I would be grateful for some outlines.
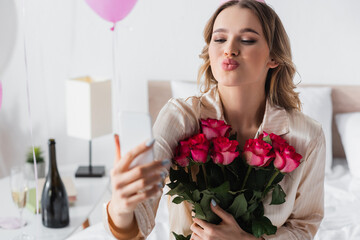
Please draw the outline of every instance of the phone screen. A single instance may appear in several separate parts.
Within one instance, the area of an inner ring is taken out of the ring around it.
[[[119,134],[120,140],[121,155],[123,156],[129,151],[144,141],[148,141],[153,138],[152,133],[152,128],[150,115],[146,113],[130,112],[124,111],[119,114],[120,124],[120,130]],[[141,154],[132,161],[130,168],[132,168],[138,165],[149,163],[154,160],[153,149],[151,149]]]

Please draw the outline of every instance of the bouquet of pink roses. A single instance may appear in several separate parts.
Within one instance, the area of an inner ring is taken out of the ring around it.
[[[201,131],[187,139],[180,141],[173,158],[174,167],[170,169],[170,182],[167,186],[171,189],[167,194],[175,197],[172,202],[179,204],[184,201],[191,203],[196,217],[217,225],[222,220],[210,209],[210,202],[213,198],[221,207],[233,216],[241,228],[257,237],[265,234],[269,235],[275,234],[277,229],[264,214],[263,200],[268,193],[272,191],[272,200],[270,204],[281,204],[285,202],[285,194],[279,183],[283,178],[285,173],[291,172],[299,166],[302,156],[282,138],[274,134],[263,133],[256,139],[250,139],[246,141],[243,151],[240,150],[235,135],[230,136],[231,126],[220,120],[210,119],[205,120],[201,119]],[[190,235],[186,237],[173,233],[176,239],[190,239]]]

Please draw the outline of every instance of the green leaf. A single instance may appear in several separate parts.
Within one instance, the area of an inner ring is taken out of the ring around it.
[[[180,197],[175,197],[172,202],[176,204],[179,204],[185,200],[184,198]]]
[[[172,232],[175,237],[176,240],[190,240],[191,236],[191,234],[185,237],[186,236],[176,234],[175,232]]]
[[[258,202],[255,202],[249,206],[247,211],[250,213],[254,211],[258,206],[259,205]]]
[[[271,145],[272,145],[272,141],[271,140],[270,135],[267,136],[262,139],[262,140]]]
[[[277,186],[276,184],[272,193],[272,200],[270,204],[271,205],[277,205],[281,204],[285,202],[285,199],[286,195],[282,188],[278,183]]]
[[[255,218],[259,218],[263,216],[264,216],[264,211],[263,202],[259,201],[261,202],[258,202],[258,206],[257,207],[252,213],[252,214],[254,217]]]
[[[173,189],[177,187],[177,185],[181,182],[177,181],[178,182],[171,182],[166,185],[171,189]]]
[[[183,184],[181,183],[179,183],[176,187],[170,190],[165,194],[168,195],[172,196],[176,195],[179,195],[185,191],[185,188]]]
[[[201,194],[199,190],[197,189],[195,190],[194,190],[192,194],[193,200],[195,202],[199,202],[201,199]]]
[[[221,207],[224,209],[228,208],[230,206],[234,199],[234,197],[230,192],[230,185],[229,181],[227,181],[215,188],[210,189],[211,192],[215,193],[216,198],[219,199],[220,204],[221,202]]]
[[[247,202],[245,198],[244,194],[241,194],[236,197],[231,205],[228,209],[227,211],[231,213],[235,218],[238,218],[246,212],[247,208]]]
[[[270,235],[275,234],[277,230],[276,226],[272,225],[271,221],[266,217],[264,216],[260,217],[262,218],[254,219],[252,222],[252,232],[254,236],[258,238],[262,236],[264,234]]]
[[[200,200],[200,204],[204,214],[205,214],[206,220],[207,221],[211,223],[216,224],[220,223],[221,219],[214,213],[213,212],[210,206],[211,199],[214,199],[218,204],[219,202],[214,193],[209,191],[210,190],[205,190],[201,192],[202,194],[202,199]]]
[[[212,188],[209,190],[217,194],[224,194],[229,192],[230,190],[230,183],[227,181],[225,182],[219,186],[215,188]]]
[[[199,219],[206,220],[206,218],[205,213],[204,213],[202,208],[200,204],[201,203],[194,203],[194,206],[195,210],[194,208],[195,213],[195,217]]]

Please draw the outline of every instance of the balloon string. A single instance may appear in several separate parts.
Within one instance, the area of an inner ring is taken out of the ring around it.
[[[116,104],[115,102],[116,112],[116,118],[115,133],[119,133],[120,131],[120,119],[121,103],[120,99],[121,93],[121,83],[118,77],[117,66],[118,66],[117,61],[117,57],[116,57],[118,50],[118,41],[116,29],[116,23],[114,23],[113,36],[113,52],[112,50],[113,58],[113,86],[115,86],[115,98]]]
[[[2,83],[0,80],[0,109],[1,111],[2,102],[2,98],[3,92],[2,87]]]
[[[36,205],[36,215],[39,211],[38,190],[37,181],[38,177],[37,170],[36,158],[35,154],[35,150],[33,141],[32,120],[30,97],[30,85],[28,69],[27,53],[26,42],[26,23],[25,4],[24,0],[22,0],[22,9],[23,27],[24,31],[23,36],[23,45],[24,53],[25,73],[26,85],[27,97],[29,120],[29,126],[31,138],[31,142],[33,153],[34,169],[35,177]]]

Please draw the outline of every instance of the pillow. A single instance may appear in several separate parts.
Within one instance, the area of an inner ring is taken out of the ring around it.
[[[341,139],[344,149],[349,168],[351,174],[356,177],[360,178],[360,126],[360,111],[355,113],[351,113],[337,114],[335,117],[337,127],[340,134]]]
[[[298,87],[297,89],[299,92],[300,101],[302,102],[302,112],[306,115],[312,118],[321,124],[324,132],[326,144],[326,158],[325,173],[331,173],[332,161],[333,161],[332,150],[332,102],[331,95],[332,89],[329,87]]]
[[[200,92],[196,82],[190,81],[171,81],[171,85],[172,95],[174,98],[186,98],[192,96],[198,95],[199,93]]]

